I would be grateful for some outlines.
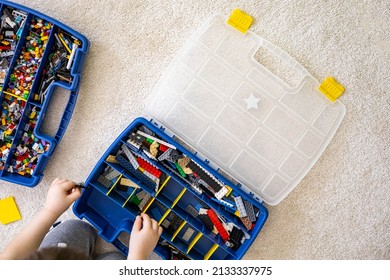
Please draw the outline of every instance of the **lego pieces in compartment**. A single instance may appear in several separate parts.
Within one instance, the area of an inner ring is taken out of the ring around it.
[[[23,11],[6,6],[4,6],[2,11],[0,33],[0,85],[1,91],[4,85],[11,63],[12,59],[15,53],[16,49],[18,43],[28,14]]]
[[[45,100],[50,86],[55,82],[59,82],[69,86],[73,83],[73,77],[71,73],[72,65],[74,61],[77,49],[82,47],[82,42],[77,38],[69,34],[60,28],[56,26],[53,30],[55,39],[50,51],[47,62],[44,67],[42,79],[37,90],[34,94],[33,100],[42,104]]]

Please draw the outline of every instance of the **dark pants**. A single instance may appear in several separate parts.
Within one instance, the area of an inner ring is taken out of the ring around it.
[[[89,224],[83,221],[79,220],[68,220],[61,223],[52,229],[45,237],[40,246],[40,248],[51,247],[59,247],[63,246],[70,247],[75,247],[81,250],[88,256],[92,259],[105,260],[124,260],[127,258],[118,251],[104,253],[99,255],[95,254],[95,244],[97,237],[97,233],[96,229]]]

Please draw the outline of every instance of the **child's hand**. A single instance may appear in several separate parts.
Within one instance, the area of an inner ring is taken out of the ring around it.
[[[81,194],[81,189],[77,188],[75,183],[66,179],[60,178],[56,178],[53,182],[49,189],[46,199],[44,209],[55,215],[59,216],[63,214],[70,206],[73,202],[79,198]]]
[[[162,229],[155,220],[150,218],[147,214],[141,214],[141,216],[137,216],[133,226],[130,238],[129,251],[128,259],[137,260],[141,260],[146,259],[150,255],[157,244],[159,238],[162,232]]]

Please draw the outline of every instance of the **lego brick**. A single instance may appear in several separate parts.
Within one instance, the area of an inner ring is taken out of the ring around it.
[[[21,216],[17,206],[15,202],[14,197],[11,196],[4,199],[0,200],[0,222],[3,224],[8,224],[21,219]]]
[[[166,229],[168,228],[171,222],[167,219],[165,219],[161,224],[162,227]]]
[[[217,200],[219,199],[212,198],[210,199],[224,206],[229,208],[233,211],[237,210],[236,209],[234,205],[230,202],[223,199]]]
[[[228,189],[224,187],[222,187],[216,194],[215,192],[215,197],[219,200],[220,200],[228,193]]]
[[[106,159],[107,162],[112,163],[116,163],[117,164],[118,163],[114,155],[109,155]]]
[[[158,157],[159,162],[160,161],[166,160],[170,157],[170,153],[174,150],[172,149],[170,149],[170,148],[166,150],[163,154]]]
[[[131,180],[126,178],[124,178],[122,177],[120,181],[120,185],[125,186],[136,188],[138,188],[140,187]]]
[[[215,191],[213,192],[219,192],[221,188],[221,184],[210,174],[207,172],[200,166],[194,162],[192,161],[190,161],[187,165],[188,169],[189,168],[195,173],[204,181]]]
[[[160,177],[162,173],[159,169],[150,163],[143,159],[139,157],[138,156],[135,160],[137,161],[138,165],[151,174],[157,178],[161,178]]]
[[[112,183],[112,182],[105,177],[101,175],[97,178],[97,182],[98,182],[104,186],[104,187],[109,188],[111,187]]]
[[[242,217],[240,218],[242,222],[246,228],[247,230],[251,230],[252,228],[252,224],[249,219],[248,217]]]
[[[126,192],[128,191],[129,187],[124,185],[119,184],[115,187],[117,191]]]
[[[141,211],[144,212],[145,208],[148,204],[148,203],[154,198],[150,196],[150,195],[146,193],[145,197],[142,199],[140,204],[138,205]]]
[[[244,204],[241,196],[236,196],[238,197],[234,197],[234,201],[235,199],[237,209],[241,218],[246,217],[247,217],[247,213],[246,213]]]
[[[121,149],[124,153],[128,159],[131,164],[133,165],[134,169],[138,169],[139,168],[139,164],[136,160],[136,159],[128,147],[124,144],[121,147]]]
[[[175,214],[174,213],[174,217],[170,219],[170,224],[168,228],[167,229],[169,232],[174,233],[180,226],[183,220],[178,216]]]
[[[143,126],[140,126],[139,130],[151,136],[155,136],[156,135],[153,131],[146,127],[147,126],[141,125]]]
[[[159,149],[158,151],[159,143],[155,141],[150,145],[149,150],[150,154],[154,156],[156,158],[158,154]]]
[[[192,217],[197,218],[198,214],[198,211],[190,204],[189,203],[185,209]]]
[[[111,169],[108,174],[104,175],[107,178],[105,179],[112,180],[115,178],[116,178],[122,174],[120,173],[116,170],[112,168]]]
[[[202,221],[206,228],[207,229],[210,231],[213,231],[214,227],[213,223],[212,222],[208,216],[206,215],[208,214],[199,214],[198,217],[200,221]]]
[[[233,245],[232,248],[234,250],[238,250],[239,248],[242,244],[243,239],[245,238],[244,236],[244,232],[238,228],[233,226],[232,231],[230,231],[230,235],[229,240],[232,244]]]
[[[120,165],[123,167],[130,173],[138,179],[145,185],[148,187],[153,188],[156,186],[156,183],[154,182],[138,170],[134,169],[134,168],[123,156],[119,155],[116,158]]]
[[[207,215],[210,219],[218,231],[220,235],[224,242],[225,242],[229,239],[229,235],[227,231],[226,231],[218,217],[215,212],[211,209],[210,209],[208,210],[207,211]]]
[[[256,220],[255,212],[254,211],[253,206],[250,202],[245,200],[244,202],[244,206],[249,220],[251,221],[249,222],[255,222]]]
[[[143,132],[139,130],[138,129],[137,134],[148,138],[153,140],[170,148],[175,150],[176,148],[175,146],[160,139]]]
[[[188,242],[191,238],[195,231],[193,231],[195,230],[189,227],[184,234],[183,233],[182,239]]]

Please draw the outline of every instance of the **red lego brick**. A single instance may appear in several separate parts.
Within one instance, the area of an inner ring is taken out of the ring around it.
[[[160,178],[162,173],[161,171],[143,159],[139,157],[136,158],[136,159],[141,168],[158,178]]]
[[[220,235],[224,242],[226,242],[228,239],[229,241],[229,235],[228,233],[223,226],[215,212],[211,209],[209,209],[208,211],[207,209],[207,214],[210,219],[218,231]]]

